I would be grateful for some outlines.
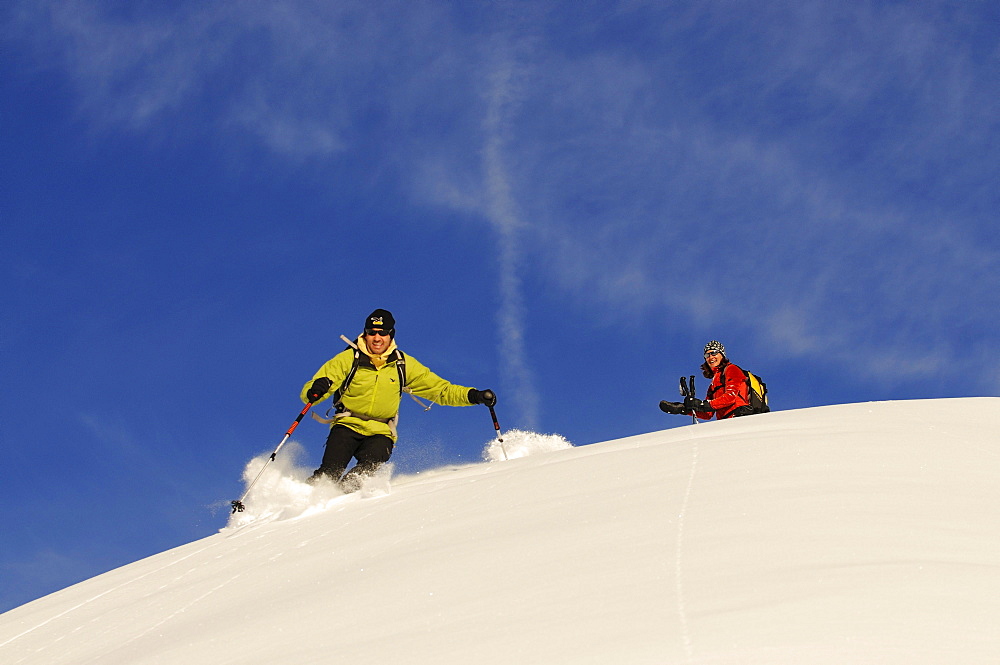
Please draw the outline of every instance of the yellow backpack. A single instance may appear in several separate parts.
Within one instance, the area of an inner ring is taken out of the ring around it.
[[[742,368],[737,366],[743,374],[747,385],[747,392],[749,405],[755,414],[769,412],[768,395],[766,383],[757,375]],[[724,388],[725,384],[725,371],[720,373],[721,379],[721,384],[720,388]]]

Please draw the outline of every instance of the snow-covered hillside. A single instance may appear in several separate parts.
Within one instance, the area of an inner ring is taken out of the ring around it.
[[[247,511],[220,533],[118,569],[0,615],[0,662],[9,665],[182,663],[186,665],[340,663],[420,664],[631,663],[899,663],[1000,663],[1000,397],[856,404],[791,411],[683,427],[614,441],[403,477],[351,497],[304,500],[297,469],[277,463],[265,473],[263,494],[247,498]],[[286,510],[274,509],[283,491]]]

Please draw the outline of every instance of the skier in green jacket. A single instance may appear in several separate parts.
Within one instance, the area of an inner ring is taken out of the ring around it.
[[[390,458],[397,437],[396,426],[402,390],[446,406],[494,405],[497,397],[492,390],[482,390],[453,384],[438,376],[409,354],[404,355],[395,345],[395,319],[386,309],[376,309],[365,320],[364,331],[351,346],[327,361],[303,387],[301,397],[305,403],[318,403],[333,394],[336,408],[321,464],[309,480],[311,484],[324,477],[331,479],[348,493],[360,488],[364,480]],[[357,459],[356,465],[344,475],[351,458]]]

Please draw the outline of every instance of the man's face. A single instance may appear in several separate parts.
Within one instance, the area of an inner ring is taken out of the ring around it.
[[[366,329],[364,335],[365,341],[370,351],[379,356],[386,351],[390,345],[391,339],[389,331],[378,329]]]
[[[709,366],[713,369],[717,368],[721,364],[723,357],[723,353],[716,351],[712,351],[705,354],[705,358]]]

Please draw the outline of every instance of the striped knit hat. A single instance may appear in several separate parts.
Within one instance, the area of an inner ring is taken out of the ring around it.
[[[720,342],[716,340],[713,340],[705,345],[703,354],[707,354],[712,351],[717,351],[725,357],[725,349],[724,345]]]

